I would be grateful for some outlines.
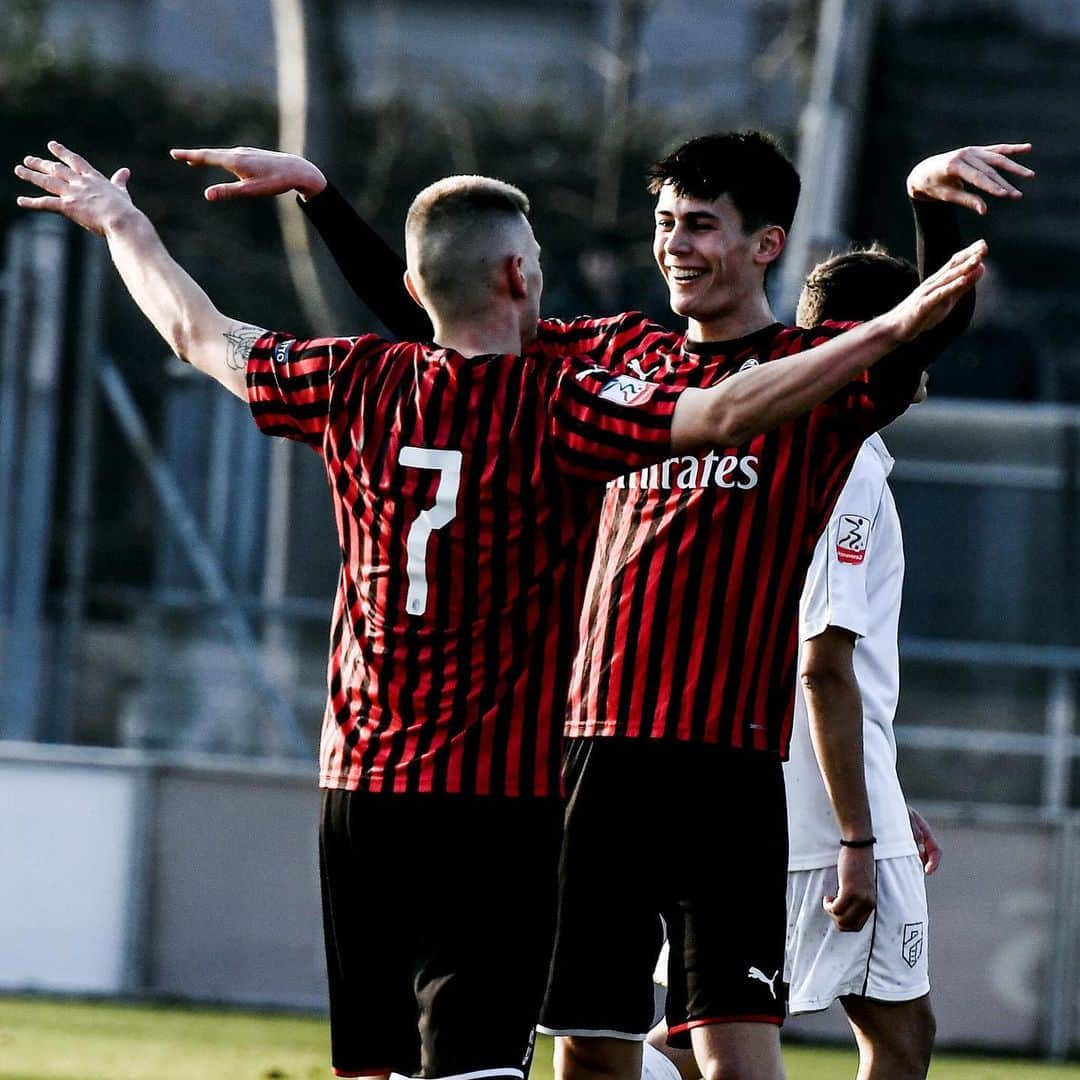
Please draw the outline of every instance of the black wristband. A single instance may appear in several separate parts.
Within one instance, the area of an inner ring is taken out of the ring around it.
[[[840,843],[842,847],[857,849],[867,848],[873,846],[876,842],[876,837],[872,836],[866,839],[856,840],[848,840],[841,838]]]

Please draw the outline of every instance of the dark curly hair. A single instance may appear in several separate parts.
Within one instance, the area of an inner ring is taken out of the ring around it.
[[[680,196],[713,201],[726,194],[740,213],[746,234],[772,224],[790,231],[800,192],[800,179],[792,163],[770,136],[757,131],[712,134],[692,139],[648,168],[648,190],[655,195],[667,184]]]

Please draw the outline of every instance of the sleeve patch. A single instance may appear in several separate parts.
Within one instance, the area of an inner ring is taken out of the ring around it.
[[[850,564],[860,564],[864,560],[872,522],[868,517],[850,514],[841,514],[839,520],[839,529],[837,534],[836,555],[839,562]]]
[[[288,360],[292,347],[294,343],[294,339],[287,339],[278,342],[274,348],[273,357],[275,363],[280,364],[285,364]]]
[[[603,399],[627,406],[637,406],[646,403],[652,396],[658,384],[649,382],[626,375],[619,375],[606,383],[599,392],[599,397]]]

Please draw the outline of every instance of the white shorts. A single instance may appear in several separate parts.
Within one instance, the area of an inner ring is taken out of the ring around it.
[[[841,932],[822,907],[822,896],[837,893],[836,866],[789,872],[787,889],[788,907],[785,978],[790,983],[789,1010],[792,1015],[823,1010],[841,996],[854,995],[887,1002],[910,1001],[929,993],[928,960],[928,914],[923,867],[916,855],[877,861],[877,908],[859,933]]]

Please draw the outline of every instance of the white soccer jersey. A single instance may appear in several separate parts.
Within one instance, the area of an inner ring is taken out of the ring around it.
[[[880,437],[875,434],[862,446],[826,530],[817,544],[800,602],[800,643],[814,637],[830,626],[845,628],[857,635],[853,662],[863,704],[865,770],[876,843],[875,858],[882,859],[917,853],[897,772],[893,721],[899,690],[898,624],[904,568],[901,526],[887,478],[894,462]],[[789,828],[789,870],[804,870],[836,864],[840,835],[810,740],[805,698],[799,687],[789,759],[785,766]]]

